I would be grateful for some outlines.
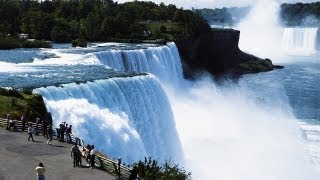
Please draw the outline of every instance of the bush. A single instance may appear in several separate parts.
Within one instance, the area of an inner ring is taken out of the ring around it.
[[[15,38],[8,36],[9,37],[5,37],[1,38],[0,36],[0,49],[6,49],[23,48],[50,48],[52,47],[51,43],[44,40],[23,40]]]
[[[134,166],[138,168],[139,174],[139,176],[143,179],[153,179],[170,180],[174,179],[175,180],[190,180],[191,178],[191,174],[190,172],[186,172],[183,168],[180,168],[178,164],[175,164],[170,161],[165,161],[165,163],[160,165],[158,161],[150,158],[145,158],[144,161],[138,161],[140,162],[134,164]]]
[[[20,48],[21,46],[20,42],[18,42],[20,41],[11,37],[0,37],[0,49],[9,49]]]
[[[51,48],[52,46],[50,42],[43,40],[36,40],[30,41],[32,40],[25,40],[27,41],[22,41],[22,47],[25,48]]]
[[[15,89],[7,89],[9,90],[2,88],[0,88],[0,95],[5,96],[14,97],[23,99],[23,97],[19,91]]]
[[[166,26],[162,25],[160,27],[160,32],[162,33],[166,33],[167,29],[166,30]]]
[[[74,47],[78,46],[81,47],[87,47],[87,41],[86,40],[82,38],[79,38],[72,41],[72,46]]]

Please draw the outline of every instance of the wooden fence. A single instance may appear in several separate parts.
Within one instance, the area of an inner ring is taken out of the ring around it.
[[[128,179],[128,178],[130,174],[130,169],[124,165],[120,165],[120,175],[119,177],[119,172],[118,161],[105,157],[101,155],[96,155],[95,158],[95,166],[115,176],[119,179],[123,180]],[[82,152],[82,154],[86,159],[86,153],[83,152],[88,151],[86,148],[86,145],[84,141],[73,134],[71,135],[72,141],[73,142],[78,142],[81,147],[80,148]],[[32,124],[34,128],[38,133],[42,135],[43,133],[42,123],[27,122],[25,126],[25,130],[23,131],[27,132],[28,124],[32,123]],[[15,126],[16,126],[18,131],[21,132],[22,130],[22,122],[19,120],[14,120]],[[0,127],[7,127],[8,125],[8,120],[3,118],[0,118]],[[54,139],[57,139],[57,132],[54,128],[53,131],[53,135]]]

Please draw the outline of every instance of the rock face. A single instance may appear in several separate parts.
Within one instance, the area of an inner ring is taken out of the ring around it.
[[[238,46],[239,43],[240,31],[231,29],[212,29],[212,31],[206,34],[177,43],[178,48],[184,64],[184,72],[186,77],[192,78],[196,73],[200,71],[205,70],[209,72],[218,78],[222,76],[228,75],[232,77],[238,77],[246,73],[254,73],[268,71],[273,70],[275,67],[269,59],[263,60],[259,58],[241,51]]]

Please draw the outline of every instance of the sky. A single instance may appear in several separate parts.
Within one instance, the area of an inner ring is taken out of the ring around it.
[[[166,4],[174,4],[178,7],[181,7],[189,9],[192,7],[199,8],[216,8],[227,7],[242,6],[246,6],[260,0],[151,0],[157,3],[163,2]],[[288,2],[290,3],[301,2],[305,3],[310,2],[315,2],[318,0],[276,0],[279,1],[281,3]],[[133,1],[131,0],[113,0],[118,2]],[[151,1],[150,0],[146,0],[149,1]]]

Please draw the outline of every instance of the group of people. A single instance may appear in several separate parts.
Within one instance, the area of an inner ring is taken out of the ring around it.
[[[72,131],[72,125],[68,125],[65,121],[59,124],[59,128],[56,128],[57,132],[57,138],[59,142],[63,142],[74,143],[74,145],[71,150],[71,157],[73,157],[73,167],[82,166],[82,154],[78,145],[80,145],[80,139],[78,138],[75,139],[76,142],[73,142],[71,137]],[[31,141],[35,142],[33,134],[39,135],[39,131],[38,126],[40,123],[42,126],[42,135],[48,139],[47,144],[52,144],[53,132],[52,125],[46,120],[41,120],[40,118],[36,118],[36,127],[34,128],[32,123],[27,122],[25,115],[21,116],[22,127],[21,131],[24,132],[26,129],[29,136],[28,137],[28,141],[33,140]],[[83,148],[85,157],[86,157],[87,165],[91,168],[95,168],[95,152],[94,145],[87,145],[86,148]],[[44,173],[46,170],[44,167],[43,163],[39,163],[39,167],[36,167],[37,176],[38,180],[44,180],[45,178]],[[8,118],[7,129],[9,130],[14,129],[18,130],[16,123],[12,118]],[[27,129],[26,127],[27,124]]]
[[[56,128],[57,133],[57,137],[60,142],[65,142],[65,141],[69,143],[72,143],[72,137],[71,139],[72,129],[72,125],[68,125],[66,122],[62,122],[59,124],[59,128]],[[66,141],[65,138],[65,133],[66,135]]]
[[[10,114],[7,114],[7,121],[6,130],[10,131],[8,132],[12,131],[17,132],[18,130],[17,125],[15,120],[14,122],[13,116],[10,116]]]
[[[84,154],[86,158],[87,164],[90,168],[94,168],[95,166],[95,152],[94,145],[88,145],[87,145],[85,150],[84,148]],[[80,150],[76,143],[75,143],[71,150],[71,157],[73,157],[73,167],[80,166],[82,166],[82,155]]]

